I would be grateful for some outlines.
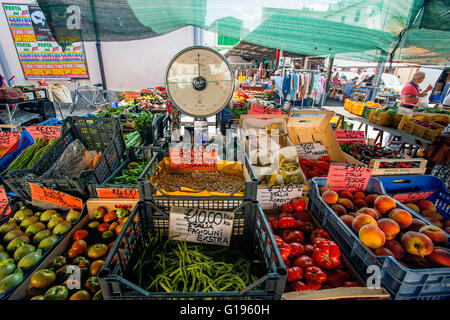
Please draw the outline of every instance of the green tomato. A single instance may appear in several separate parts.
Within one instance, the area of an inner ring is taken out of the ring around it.
[[[68,290],[66,286],[60,285],[56,285],[58,286],[54,286],[48,290],[46,292],[44,295],[45,300],[66,300],[68,296]]]

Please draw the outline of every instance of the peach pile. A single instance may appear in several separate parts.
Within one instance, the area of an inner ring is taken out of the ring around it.
[[[405,266],[411,268],[450,267],[450,250],[447,246],[448,239],[446,234],[441,228],[427,224],[423,221],[413,217],[409,211],[397,207],[396,202],[390,196],[375,194],[366,194],[362,192],[351,193],[347,191],[336,192],[322,187],[320,191],[323,199],[337,216],[356,234],[364,245],[373,250],[376,255],[392,256]],[[433,209],[430,203],[420,200],[415,208],[408,205],[409,208],[424,211]],[[437,213],[433,210],[435,218]]]
[[[450,219],[446,219],[441,215],[437,211],[436,207],[431,201],[423,199],[418,201],[414,203],[406,203],[405,205],[422,216],[429,221],[438,227],[443,228],[446,232],[450,234]]]

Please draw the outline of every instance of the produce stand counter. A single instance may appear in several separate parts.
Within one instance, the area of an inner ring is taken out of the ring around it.
[[[399,150],[403,149],[405,144],[409,144],[416,147],[412,154],[413,158],[417,152],[417,149],[424,146],[432,144],[432,141],[408,134],[402,131],[393,128],[382,126],[370,121],[365,118],[357,116],[349,112],[342,107],[336,107],[324,106],[323,109],[335,112],[335,113],[339,118],[337,125],[345,119],[343,118],[360,122],[359,130],[364,124],[366,125],[365,129],[366,137],[367,135],[368,125],[379,131],[378,135],[375,139],[374,144],[383,140],[383,133],[386,132],[401,138],[402,144]]]

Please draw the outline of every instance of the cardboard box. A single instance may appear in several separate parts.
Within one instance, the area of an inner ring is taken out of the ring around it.
[[[300,110],[296,111],[291,111],[287,126],[290,139],[295,146],[302,143],[308,143],[319,142],[324,145],[332,162],[341,163],[346,163],[346,159],[341,149],[331,126],[330,122],[334,115],[334,111],[306,110]]]

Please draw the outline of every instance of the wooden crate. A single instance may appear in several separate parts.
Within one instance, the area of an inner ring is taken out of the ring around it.
[[[441,128],[433,130],[428,128],[425,128],[425,131],[422,137],[423,138],[432,141],[438,136],[442,134],[442,133],[445,128],[446,127],[441,126]]]
[[[287,127],[288,127],[289,136],[293,144],[296,145],[303,143],[308,143],[319,142],[323,144],[327,151],[331,161],[339,163],[345,163],[345,158],[329,121],[334,117],[334,111],[304,110],[290,111]]]
[[[393,159],[383,158],[381,159],[372,159],[369,165],[373,167],[372,176],[378,176],[399,175],[423,175],[426,170],[427,160],[421,158],[399,159]],[[384,162],[394,163],[405,162],[416,162],[420,164],[418,168],[380,168],[380,164]]]

